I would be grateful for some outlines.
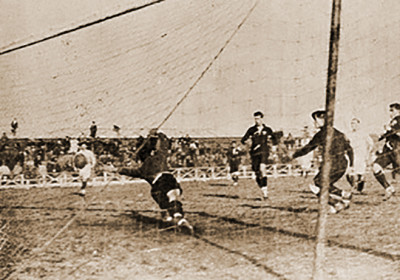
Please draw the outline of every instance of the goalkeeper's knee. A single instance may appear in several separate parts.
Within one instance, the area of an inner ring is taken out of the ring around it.
[[[180,201],[176,200],[170,202],[167,210],[170,216],[174,217],[175,218],[179,217],[183,217],[184,215],[182,204]]]
[[[178,200],[181,195],[181,190],[179,189],[173,189],[169,191],[168,191],[166,195],[167,195],[169,202],[171,202],[177,200]]]

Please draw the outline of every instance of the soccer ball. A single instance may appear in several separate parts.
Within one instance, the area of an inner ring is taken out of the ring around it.
[[[75,167],[81,169],[88,163],[85,156],[82,154],[77,154],[74,158],[74,163]]]

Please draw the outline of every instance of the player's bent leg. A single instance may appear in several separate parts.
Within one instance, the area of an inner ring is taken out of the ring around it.
[[[169,202],[171,202],[177,200],[178,200],[181,195],[182,191],[180,189],[176,188],[177,189],[173,189],[169,191],[168,191],[166,195],[167,195]]]
[[[237,171],[235,172],[233,172],[231,176],[231,177],[233,181],[233,185],[236,186],[238,185],[239,177],[239,172]]]
[[[176,213],[181,213],[183,212],[182,208],[182,204],[178,201],[170,201],[169,197],[167,196],[166,192],[160,190],[156,191],[152,190],[151,194],[154,200],[158,205],[162,211],[161,214],[163,220],[168,222],[172,222],[174,217],[175,212]],[[182,218],[182,216],[184,215],[180,214]]]
[[[256,180],[257,184],[262,192],[264,200],[268,198],[268,194],[267,179],[262,177],[260,172],[257,172],[256,175]]]
[[[357,174],[353,175],[347,174],[346,176],[346,180],[348,181],[350,185],[353,190],[357,190],[358,192],[362,192],[364,188],[365,184],[365,180],[363,175],[361,174]]]
[[[183,211],[182,204],[179,200],[179,198],[181,194],[181,190],[179,189],[173,189],[169,191],[168,191],[166,195],[167,195],[169,204],[168,207],[168,212],[170,215],[171,216],[175,218],[182,218],[184,215]]]
[[[261,163],[260,166],[261,177],[267,177],[267,165],[265,163]]]
[[[328,203],[330,208],[329,212],[332,213],[337,213],[345,209],[349,208],[352,196],[352,192],[343,190],[337,188],[333,185],[331,185],[329,189],[329,199]]]
[[[390,185],[385,176],[384,171],[381,165],[377,163],[374,163],[372,169],[373,167],[373,173],[378,182],[380,183],[382,187],[383,187],[386,189],[390,187]]]
[[[268,186],[267,171],[267,167],[265,163],[261,163],[260,166],[260,180],[259,178],[260,183],[259,185],[263,194],[263,198],[266,199],[268,198]]]
[[[86,191],[87,181],[82,181],[81,190],[80,188],[79,194],[80,196],[84,196],[86,195]]]
[[[358,192],[362,192],[364,188],[365,184],[365,177],[361,174],[357,174],[356,178],[355,187]]]
[[[79,195],[84,196],[86,195],[86,191],[87,183],[91,175],[91,166],[89,165],[85,165],[84,167],[79,170],[79,175],[82,181],[81,188],[79,194]]]
[[[168,209],[167,209],[170,216],[174,218],[175,220],[179,220],[179,219],[183,218],[184,214],[183,210],[183,206],[181,202],[177,200],[173,200],[175,201],[169,202]]]
[[[182,194],[182,190],[179,184],[176,179],[172,174],[168,173],[164,173],[160,176],[156,177],[152,184],[152,196],[162,210],[165,210],[167,214],[165,220],[173,222],[179,227],[188,229],[191,232],[193,232],[193,227],[189,223],[184,217],[184,213],[182,203],[180,200]]]
[[[330,174],[330,186],[329,191],[330,195],[335,203],[334,205],[336,212],[340,212],[341,210],[349,208],[352,197],[352,190],[348,191],[346,190],[342,190],[335,187],[334,184],[343,177],[346,172],[347,168],[347,161],[343,161],[341,162],[337,162],[339,163],[333,165]],[[355,177],[354,175],[350,175],[352,176],[353,184],[354,186]]]
[[[319,195],[320,191],[320,187],[314,184],[310,184],[309,187],[310,191],[316,195],[320,196]]]
[[[261,174],[260,172],[255,172],[257,185],[258,185],[261,189],[262,185],[261,178],[262,180]]]
[[[182,205],[182,203],[178,200],[182,193],[182,191],[179,187],[179,189],[174,189],[170,190],[167,194],[169,201],[168,213],[173,219],[176,223],[178,227],[185,228],[190,231],[193,235],[193,228],[190,224],[184,217],[184,213]]]
[[[319,196],[322,184],[321,175],[322,174],[321,171],[314,177],[313,182],[314,180],[314,184],[310,184],[309,187],[310,191],[316,195]]]

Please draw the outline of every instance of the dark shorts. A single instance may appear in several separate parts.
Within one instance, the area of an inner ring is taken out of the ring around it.
[[[393,169],[399,173],[400,169],[400,147],[397,147],[393,149],[390,149],[385,143],[385,145],[381,153],[378,154],[376,160],[373,162],[379,165],[383,168],[387,167],[388,165],[392,164]]]
[[[346,159],[341,159],[339,160],[333,160],[331,168],[329,177],[330,193],[335,189],[337,189],[332,185],[335,183],[346,173],[346,171],[348,163]],[[315,185],[321,188],[322,186],[322,169],[320,169],[318,173],[314,178],[314,181]]]
[[[161,209],[166,209],[170,207],[169,200],[168,196],[167,195],[168,192],[175,189],[179,189],[181,194],[182,194],[182,190],[180,185],[172,174],[168,173],[164,173],[153,183],[155,184],[151,184],[152,188],[151,189],[151,194],[154,200],[157,202]]]
[[[260,171],[260,164],[268,164],[269,153],[262,153],[260,154],[251,155],[252,169],[252,170],[256,172]]]
[[[230,173],[237,172],[239,169],[240,163],[240,159],[234,159],[229,161]]]

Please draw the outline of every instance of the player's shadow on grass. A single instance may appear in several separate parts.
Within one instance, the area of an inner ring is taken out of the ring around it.
[[[296,193],[307,194],[311,194],[313,193],[309,190],[303,190],[297,189],[295,190],[288,190],[289,193]]]
[[[374,206],[378,206],[382,204],[384,202],[380,201],[352,201],[352,204],[357,205],[363,205]]]
[[[122,215],[125,215],[134,220],[138,223],[140,223],[144,225],[149,225],[153,227],[155,226],[160,229],[164,229],[172,226],[172,223],[168,222],[166,222],[158,218],[140,214],[139,212],[135,211],[131,210],[133,211],[129,211],[129,213]]]
[[[209,186],[218,187],[224,187],[231,186],[231,184],[225,183],[210,183]]]
[[[294,237],[306,240],[315,241],[315,236],[310,234],[287,230],[272,226],[263,225],[263,226],[259,223],[252,223],[246,222],[236,218],[232,217],[221,216],[212,214],[202,211],[198,212],[192,212],[193,214],[197,214],[204,217],[215,218],[221,221],[230,223],[232,224],[245,226],[249,228],[259,227],[273,233]],[[394,261],[400,261],[400,254],[394,254],[382,251],[377,251],[371,248],[360,247],[360,246],[349,244],[344,244],[340,242],[333,239],[328,239],[327,242],[328,246],[331,247],[335,246],[344,249],[348,249],[380,257]],[[317,211],[316,209],[311,211]]]
[[[155,229],[159,231],[160,232],[170,232],[179,233],[189,235],[193,234],[187,229],[185,228],[178,228],[176,224],[172,222],[167,222],[155,217],[151,217],[132,210],[129,214],[123,214],[136,221],[136,223],[141,225],[142,226],[146,226],[146,229]],[[194,227],[194,229],[197,233],[201,233],[197,227]],[[145,211],[148,212],[152,212],[150,211]]]
[[[242,204],[238,206],[241,207],[247,207],[253,209],[271,209],[275,210],[291,212],[296,213],[309,213],[318,212],[318,209],[313,209],[306,207],[299,207],[297,208],[289,206],[289,207],[272,206],[268,205],[256,205],[246,204]]]
[[[239,196],[238,195],[234,195],[218,194],[205,194],[202,196],[207,197],[213,197],[224,198],[235,199],[239,199]]]
[[[369,194],[366,192],[356,192],[352,194],[355,196],[366,196]]]

